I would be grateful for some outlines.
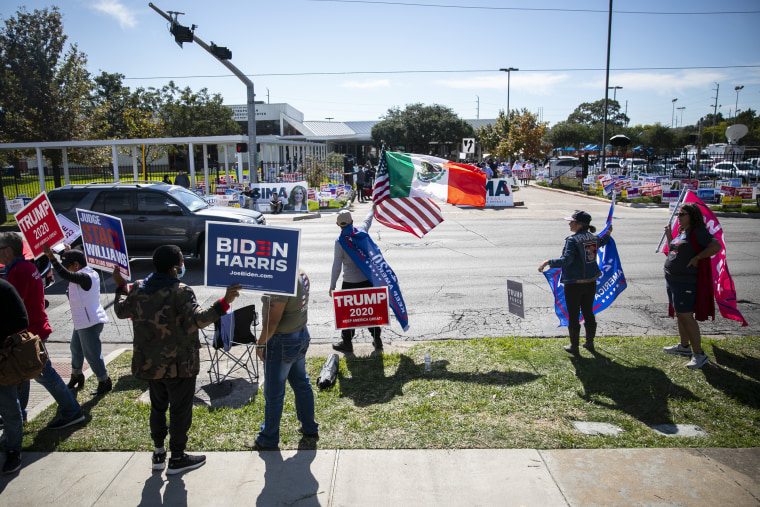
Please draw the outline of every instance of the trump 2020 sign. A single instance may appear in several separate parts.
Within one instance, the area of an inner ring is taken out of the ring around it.
[[[224,287],[239,283],[246,289],[275,294],[296,295],[297,289],[298,267],[300,240],[300,229],[217,222],[206,222],[205,286]]]
[[[382,326],[389,326],[388,286],[342,290],[333,292],[333,300],[335,315],[336,329],[345,329]]]

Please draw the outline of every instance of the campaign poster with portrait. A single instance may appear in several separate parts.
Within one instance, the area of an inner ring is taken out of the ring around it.
[[[89,266],[111,273],[116,266],[125,279],[130,280],[131,276],[126,243],[121,219],[109,215],[77,208],[76,211],[84,250],[87,262]]]
[[[246,289],[268,293],[295,296],[297,291],[300,242],[300,229],[209,221],[206,225],[205,268],[205,285],[213,287],[226,287],[239,283]]]
[[[284,211],[308,212],[308,206],[309,196],[308,185],[306,181],[296,181],[298,182],[258,183],[252,184],[250,190],[251,196],[262,209],[269,209],[269,203],[276,194],[284,204]]]

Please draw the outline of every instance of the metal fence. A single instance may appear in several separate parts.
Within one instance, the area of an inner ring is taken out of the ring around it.
[[[258,172],[258,181],[272,183],[277,182],[306,181],[310,187],[318,188],[321,184],[334,183],[343,183],[343,166],[340,162],[316,161],[310,160],[306,163],[294,166],[266,162],[262,163]],[[36,197],[40,192],[40,180],[37,168],[19,170],[12,168],[3,169],[2,178],[3,196],[7,199],[14,199],[18,197]],[[83,166],[69,167],[69,184],[106,183],[115,181],[112,166],[97,167]],[[178,173],[176,169],[166,164],[152,164],[143,169],[139,167],[137,181],[163,181],[165,176],[173,183]],[[65,184],[63,169],[59,169],[57,178],[52,168],[44,168],[45,189],[49,190]],[[213,193],[216,184],[226,180],[226,175],[224,165],[209,167],[210,193]],[[134,169],[132,165],[125,165],[118,168],[120,181],[134,181]],[[198,186],[208,188],[203,167],[196,169],[195,178]],[[229,176],[238,180],[233,166],[229,166]],[[245,165],[246,184],[251,180]]]

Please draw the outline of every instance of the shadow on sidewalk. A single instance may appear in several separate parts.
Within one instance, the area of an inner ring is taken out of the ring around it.
[[[338,374],[341,396],[353,399],[355,406],[360,407],[389,402],[396,396],[403,395],[403,385],[417,379],[446,380],[472,383],[498,385],[515,385],[534,381],[542,376],[531,373],[518,371],[493,371],[482,373],[464,373],[447,371],[448,361],[435,361],[432,365],[432,372],[426,373],[423,365],[415,363],[408,355],[400,354],[399,366],[391,377],[385,377],[385,357],[381,355],[366,357],[345,357],[346,365],[351,374],[351,378]]]
[[[570,358],[576,370],[576,375],[584,387],[584,392],[578,395],[584,400],[599,406],[625,412],[646,425],[663,424],[673,424],[668,403],[669,399],[677,398],[690,401],[696,401],[700,399],[690,391],[672,382],[662,370],[647,366],[627,366],[620,364],[619,359],[606,356],[596,351],[593,358],[574,356]]]

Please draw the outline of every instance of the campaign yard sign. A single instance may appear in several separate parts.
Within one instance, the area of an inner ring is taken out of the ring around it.
[[[20,230],[27,242],[34,258],[38,258],[44,254],[43,249],[44,245],[48,244],[52,247],[65,240],[65,236],[57,219],[46,193],[42,192],[14,215]]]
[[[333,301],[336,329],[347,329],[382,326],[389,325],[388,287],[377,287],[341,290],[333,291]]]
[[[512,180],[505,178],[488,180],[486,184],[486,207],[514,207],[514,198],[511,185]]]
[[[205,285],[215,287],[225,287],[239,283],[246,289],[268,293],[295,296],[297,291],[300,242],[300,229],[217,222],[206,222],[205,269]]]
[[[508,302],[508,308],[509,312],[519,316],[519,317],[524,318],[524,309],[523,288],[522,283],[510,280],[507,280]]]
[[[67,244],[71,245],[77,238],[81,236],[81,230],[78,225],[70,220],[65,216],[61,214],[57,214],[57,218],[65,237],[64,242]]]
[[[83,245],[87,263],[92,267],[108,272],[112,272],[114,268],[118,266],[120,272],[125,279],[130,280],[131,276],[126,243],[121,219],[109,215],[77,208],[76,211],[81,231]]]

